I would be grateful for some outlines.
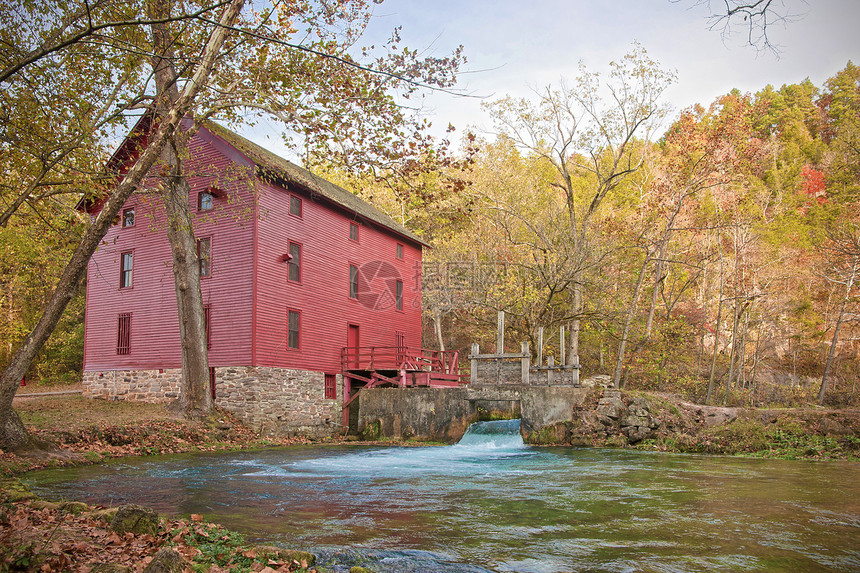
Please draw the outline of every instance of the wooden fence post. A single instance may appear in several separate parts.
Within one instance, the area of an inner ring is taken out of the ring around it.
[[[530,347],[528,341],[523,341],[521,345],[522,358],[521,359],[521,383],[525,385],[529,385],[530,355]]]
[[[476,342],[471,345],[471,353],[470,360],[471,358],[470,369],[470,384],[476,384],[478,377],[478,359],[476,358],[479,353],[479,346]]]
[[[544,334],[544,327],[538,327],[537,353],[537,366],[539,367],[543,365],[543,356]]]
[[[547,364],[548,368],[547,371],[547,385],[549,386],[553,385],[554,379],[554,371],[553,369],[555,365],[554,358],[553,356],[549,356],[547,360]]]
[[[506,351],[504,349],[505,327],[505,315],[504,311],[498,311],[497,320],[497,341],[496,354],[502,354]]]
[[[561,325],[560,330],[560,365],[566,365],[566,350],[565,327]]]

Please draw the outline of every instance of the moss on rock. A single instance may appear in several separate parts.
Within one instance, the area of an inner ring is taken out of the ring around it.
[[[158,530],[158,514],[152,509],[133,504],[120,506],[110,524],[110,529],[119,534],[130,532],[137,535],[144,534],[156,535]]]

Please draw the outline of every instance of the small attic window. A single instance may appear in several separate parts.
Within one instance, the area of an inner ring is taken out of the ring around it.
[[[358,242],[359,238],[359,225],[356,223],[350,221],[350,225],[349,236],[350,240]]]
[[[128,208],[123,210],[122,215],[121,223],[123,228],[132,227],[134,226],[135,218],[135,208]]]
[[[302,199],[296,195],[290,194],[289,197],[289,214],[301,218],[302,216]]]
[[[198,202],[197,207],[198,211],[203,211],[210,210],[214,208],[214,203],[216,195],[214,190],[210,189],[203,191],[198,194]]]

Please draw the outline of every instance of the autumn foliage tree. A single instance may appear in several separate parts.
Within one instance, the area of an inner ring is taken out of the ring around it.
[[[129,194],[141,184],[161,190],[167,208],[183,346],[184,408],[189,415],[203,415],[212,405],[207,399],[208,375],[195,241],[188,211],[187,177],[194,174],[183,171],[187,140],[202,122],[218,117],[233,123],[266,116],[280,121],[288,134],[298,134],[301,144],[357,168],[386,162],[393,163],[411,154],[424,152],[433,142],[395,99],[396,90],[404,97],[419,89],[450,86],[462,57],[458,51],[448,58],[421,58],[417,52],[401,47],[397,32],[381,53],[356,48],[356,43],[373,11],[371,1],[284,3],[258,10],[243,10],[243,1],[203,3],[154,1],[143,6],[118,0],[95,4],[69,2],[42,13],[28,5],[9,7],[27,15],[36,30],[29,46],[16,50],[5,64],[2,77],[7,82],[26,84],[42,61],[58,67],[71,63],[76,49],[86,58],[94,45],[115,59],[104,66],[111,73],[104,83],[123,95],[110,110],[113,118],[132,108],[145,108],[155,119],[147,147],[133,165],[125,165],[121,184],[85,185],[89,197],[107,196],[106,202],[69,266],[43,316],[34,333],[27,337],[5,370],[2,383],[5,447],[26,445],[27,437],[10,406],[18,380],[53,327],[81,276],[92,250]],[[132,97],[122,90],[126,79],[136,88]],[[149,171],[156,158],[162,163],[157,171]]]
[[[568,263],[574,275],[570,283],[570,339],[567,357],[571,364],[578,365],[579,349],[586,267],[594,261],[589,260],[591,224],[607,196],[643,165],[645,159],[641,149],[635,146],[636,138],[647,139],[668,111],[661,99],[662,93],[674,79],[673,74],[665,71],[641,47],[636,44],[629,54],[611,63],[608,78],[604,79],[583,67],[574,87],[563,84],[557,89],[548,87],[538,93],[536,101],[507,97],[487,105],[499,133],[511,139],[523,150],[549,162],[557,172],[553,187],[562,194],[567,216],[567,235],[574,255]]]

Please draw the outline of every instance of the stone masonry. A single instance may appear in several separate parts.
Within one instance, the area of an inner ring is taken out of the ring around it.
[[[341,433],[342,375],[336,377],[336,399],[325,399],[324,373],[271,367],[252,367],[239,366],[215,368],[216,405],[232,413],[245,424],[262,435],[279,436],[307,436],[313,438],[321,438]],[[179,369],[112,371],[83,372],[84,397],[105,399],[166,403],[179,397],[181,373]]]
[[[162,369],[160,370],[111,371],[87,371],[83,373],[83,397],[106,399],[136,401],[152,403],[165,403],[170,402],[178,398],[180,389],[181,369]]]
[[[216,405],[233,413],[247,425],[263,435],[288,436],[294,435],[321,438],[341,433],[342,397],[342,376],[337,374],[335,386],[337,390],[335,399],[324,399],[324,373],[319,372],[268,367],[226,367],[216,369]]]

